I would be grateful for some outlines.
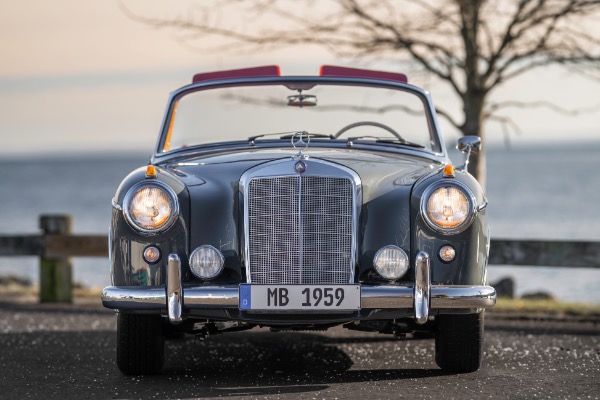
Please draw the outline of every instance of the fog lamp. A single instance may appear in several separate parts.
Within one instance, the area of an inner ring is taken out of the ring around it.
[[[222,253],[214,247],[210,245],[202,245],[193,251],[190,257],[189,263],[192,273],[197,277],[203,279],[210,279],[216,277],[222,272],[224,264],[224,257]]]
[[[445,245],[440,248],[439,253],[439,257],[445,262],[450,262],[454,260],[456,255],[456,251],[455,250],[452,246],[448,245]]]
[[[375,255],[373,263],[375,269],[384,279],[395,280],[400,278],[408,271],[409,263],[407,254],[400,248],[396,246],[390,245],[380,249]]]
[[[161,254],[160,250],[158,247],[154,246],[149,246],[144,249],[143,253],[143,257],[146,262],[150,264],[153,264],[160,260]]]

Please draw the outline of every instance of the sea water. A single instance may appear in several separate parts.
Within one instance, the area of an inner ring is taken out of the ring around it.
[[[486,191],[489,202],[488,211],[492,237],[506,239],[600,240],[600,142],[580,144],[529,145],[516,148],[492,147],[487,150],[487,178]],[[123,178],[135,168],[147,164],[148,156],[136,154],[86,154],[88,155],[3,157],[0,162],[0,235],[38,234],[39,214],[70,214],[73,218],[73,232],[80,234],[107,234],[111,216],[111,200],[117,187]],[[491,283],[505,276],[515,278],[517,294],[539,291],[549,292],[561,300],[600,303],[600,269],[499,266],[490,266],[488,274]],[[101,287],[110,284],[108,260],[104,258],[83,258],[74,257],[74,279],[88,286]],[[37,283],[39,273],[38,259],[34,257],[0,257],[0,275],[20,275]]]

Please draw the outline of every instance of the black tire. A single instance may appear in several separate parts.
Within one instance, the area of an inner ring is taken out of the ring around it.
[[[157,373],[162,369],[164,362],[164,347],[163,324],[162,318],[158,315],[140,315],[119,313],[117,324],[117,364],[122,373],[129,375],[136,375]]]
[[[483,356],[484,328],[484,313],[476,314],[454,315],[442,315],[437,318],[438,324],[438,328],[435,338],[435,356],[437,364],[443,371],[463,373],[476,371],[480,368]]]

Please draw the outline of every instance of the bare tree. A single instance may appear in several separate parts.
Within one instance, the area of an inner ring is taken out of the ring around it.
[[[600,39],[589,33],[592,24],[600,22],[600,0],[323,0],[301,2],[288,0],[230,0],[208,5],[199,2],[186,16],[164,19],[143,17],[126,9],[130,16],[159,28],[175,28],[192,38],[218,36],[224,39],[215,51],[230,51],[238,49],[263,50],[290,46],[315,45],[323,47],[337,55],[362,60],[384,59],[408,62],[450,86],[462,104],[461,117],[455,117],[449,110],[438,108],[438,114],[464,135],[477,134],[484,138],[484,122],[497,121],[505,126],[514,126],[514,121],[498,112],[506,108],[527,105],[517,101],[493,103],[489,96],[505,82],[533,69],[554,64],[572,68],[582,73],[596,74],[600,65]],[[247,25],[230,26],[226,22],[227,11],[246,12],[249,21]],[[483,156],[478,156],[469,165],[471,171],[483,184],[485,179]],[[558,108],[555,104],[543,101],[531,105]],[[269,23],[258,23],[267,15]]]

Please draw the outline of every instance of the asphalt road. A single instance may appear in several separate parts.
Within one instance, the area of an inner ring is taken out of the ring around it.
[[[167,342],[168,359],[162,375],[129,378],[120,374],[115,363],[115,315],[97,305],[58,306],[0,302],[0,399],[41,399],[206,398],[213,397],[339,399],[393,399],[397,398],[424,399],[556,399],[561,398],[600,399],[600,322],[550,319],[524,319],[488,314],[486,325],[486,357],[481,371],[462,375],[444,374],[435,366],[433,339],[413,339],[398,341],[390,336],[348,331],[341,328],[319,333],[272,333],[265,329],[215,336],[203,342],[191,338]]]

